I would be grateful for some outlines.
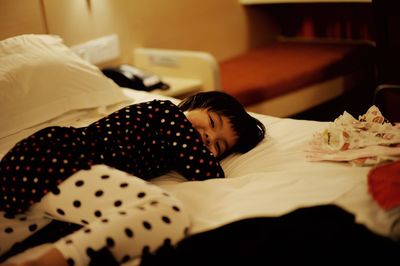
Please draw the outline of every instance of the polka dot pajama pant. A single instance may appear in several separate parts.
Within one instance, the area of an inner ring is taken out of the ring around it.
[[[82,170],[76,173],[59,185],[59,193],[49,193],[39,202],[33,205],[26,213],[17,215],[12,219],[1,217],[0,221],[1,233],[0,253],[3,253],[15,243],[21,241],[49,223],[53,219],[84,225],[81,229],[57,241],[54,246],[63,254],[69,265],[88,265],[91,253],[106,247],[118,262],[123,262],[140,257],[143,252],[154,251],[167,241],[174,245],[187,234],[190,224],[190,220],[181,203],[173,197],[160,188],[131,175],[104,165],[95,165],[89,170]]]

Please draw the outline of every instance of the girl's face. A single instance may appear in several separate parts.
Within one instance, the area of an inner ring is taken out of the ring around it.
[[[186,111],[185,114],[188,119],[201,136],[203,142],[207,147],[211,151],[215,157],[219,157],[234,146],[237,140],[237,136],[233,129],[231,124],[228,118],[206,109],[193,109],[195,110]]]

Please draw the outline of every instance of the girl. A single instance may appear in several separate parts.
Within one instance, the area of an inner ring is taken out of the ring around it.
[[[240,103],[229,94],[213,91],[200,93],[186,98],[177,106],[168,101],[157,100],[128,106],[86,127],[81,128],[63,127],[49,127],[41,130],[16,144],[3,158],[0,165],[0,209],[4,215],[0,233],[0,253],[5,258],[12,254],[12,247],[45,227],[53,220],[80,225],[80,229],[56,241],[53,248],[40,259],[52,264],[59,262],[67,265],[88,265],[102,250],[111,255],[116,261],[121,262],[138,257],[144,252],[151,252],[166,242],[176,243],[185,236],[190,225],[190,220],[179,201],[160,189],[144,181],[175,170],[189,180],[200,180],[225,177],[219,161],[233,152],[248,152],[264,138],[265,129],[262,123],[248,114]]]

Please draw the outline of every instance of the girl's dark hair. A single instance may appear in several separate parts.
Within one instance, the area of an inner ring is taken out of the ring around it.
[[[182,111],[189,111],[195,109],[206,109],[228,118],[234,130],[238,137],[237,141],[234,147],[219,157],[225,157],[234,152],[245,153],[253,148],[264,138],[265,132],[265,126],[257,119],[248,114],[242,104],[232,96],[224,92],[218,91],[208,91],[206,92],[201,92],[188,97],[181,101],[178,105]]]

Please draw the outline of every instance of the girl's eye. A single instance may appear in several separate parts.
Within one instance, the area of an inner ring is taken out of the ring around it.
[[[209,115],[210,124],[213,129],[215,125],[213,120],[211,116]]]

